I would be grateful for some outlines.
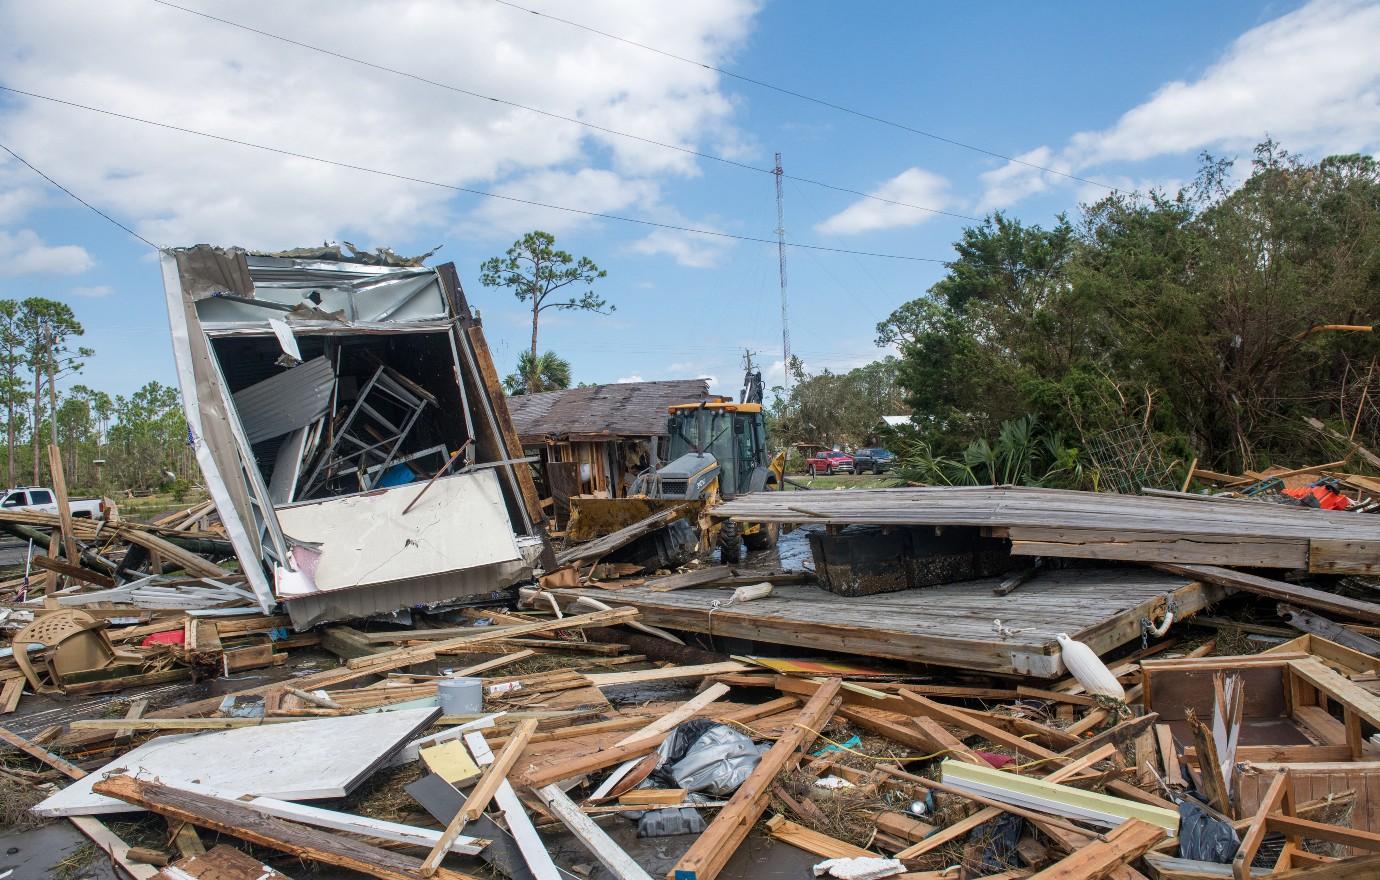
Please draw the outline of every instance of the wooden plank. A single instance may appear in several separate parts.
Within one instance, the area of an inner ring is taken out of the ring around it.
[[[729,687],[722,684],[715,684],[658,719],[618,741],[615,745],[625,745],[640,738],[667,733],[682,722],[697,715],[706,707],[728,693]]]
[[[21,699],[26,680],[21,677],[6,680],[0,691],[0,714],[10,714],[16,710]]]
[[[1380,624],[1380,605],[1314,589],[1215,566],[1162,563],[1153,566],[1163,571],[1253,593],[1258,595],[1360,620],[1374,624]]]
[[[382,671],[413,663],[426,662],[435,658],[436,653],[454,645],[469,645],[499,640],[527,634],[564,629],[577,629],[587,626],[608,626],[629,621],[638,616],[638,610],[630,608],[620,608],[551,620],[539,621],[502,628],[476,628],[476,631],[453,639],[415,647],[402,648],[348,661],[349,669]]]
[[[1287,771],[1281,771],[1275,776],[1251,819],[1232,862],[1232,870],[1236,880],[1250,880],[1252,864],[1268,830],[1266,820],[1271,813],[1281,808],[1289,792],[1289,777]]]
[[[879,854],[813,830],[778,815],[766,821],[767,833],[771,838],[782,841],[824,859],[845,858],[882,858]]]
[[[80,779],[88,775],[85,771],[62,758],[32,744],[18,735],[4,728],[0,728],[0,739],[47,765],[56,769],[73,779]]]
[[[1096,840],[1062,860],[1034,875],[1033,880],[1098,880],[1109,875],[1112,871],[1141,856],[1167,835],[1165,830],[1140,820],[1132,819],[1120,825],[1100,840]]]
[[[82,581],[100,586],[106,589],[112,589],[116,587],[116,583],[112,578],[79,565],[67,562],[47,556],[35,555],[31,561],[37,567]]]
[[[535,656],[536,652],[530,649],[525,649],[450,672],[447,677],[455,678],[475,676],[481,673]]]
[[[593,821],[581,811],[557,785],[552,784],[533,790],[551,815],[560,821],[603,866],[618,880],[651,880],[650,876]]]
[[[95,845],[109,856],[113,862],[135,880],[151,880],[159,875],[159,871],[151,865],[134,862],[127,857],[130,849],[127,843],[100,821],[90,816],[69,817],[73,825],[90,839]]]
[[[124,716],[124,720],[139,720],[147,709],[149,702],[148,698],[138,698],[131,702]],[[115,736],[116,742],[126,742],[132,738],[134,733],[133,728],[121,727],[116,730]]]
[[[1326,618],[1304,609],[1294,607],[1286,603],[1280,603],[1277,607],[1277,612],[1282,619],[1299,630],[1319,637],[1373,658],[1380,658],[1380,641],[1347,628]]]
[[[385,880],[418,880],[421,861],[352,839],[261,814],[237,802],[180,790],[160,783],[123,776],[111,776],[93,786],[97,793],[113,797],[171,818],[188,822],[292,855],[356,871]],[[433,875],[446,880],[467,880],[466,875],[442,870]]]
[[[1380,574],[1380,540],[1335,539],[1319,537],[1309,540],[1309,572],[1343,575],[1371,575]]]
[[[735,661],[722,662],[687,666],[673,666],[657,669],[612,673],[593,673],[586,676],[593,685],[600,688],[621,685],[702,677],[751,670],[752,666]]]
[[[254,880],[291,880],[287,876],[246,853],[221,843],[209,851],[185,857],[173,864],[174,871],[159,872],[158,876],[164,880]]]
[[[1289,661],[1290,674],[1298,676],[1312,686],[1326,693],[1329,697],[1355,713],[1373,727],[1380,728],[1380,698],[1332,670],[1315,658]]]
[[[797,718],[795,725],[777,740],[709,826],[695,841],[673,869],[678,876],[692,876],[699,880],[714,880],[745,838],[768,804],[770,788],[778,772],[794,759],[797,751],[815,738],[815,731],[822,729],[838,707],[839,679],[831,679],[817,689]]]

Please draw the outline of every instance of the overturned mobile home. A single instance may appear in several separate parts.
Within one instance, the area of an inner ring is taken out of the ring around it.
[[[197,459],[246,576],[264,611],[282,602],[296,627],[489,592],[527,578],[543,546],[541,509],[480,326],[471,314],[452,263],[430,268],[386,255],[261,255],[203,245],[163,252],[162,265],[179,378]]]

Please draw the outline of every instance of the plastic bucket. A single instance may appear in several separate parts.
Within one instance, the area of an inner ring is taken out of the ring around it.
[[[438,703],[444,715],[474,714],[482,711],[483,683],[481,678],[462,678],[441,679],[437,684],[437,693]]]

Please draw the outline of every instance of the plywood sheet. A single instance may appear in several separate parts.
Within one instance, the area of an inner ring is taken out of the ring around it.
[[[275,509],[284,533],[297,540],[321,546],[313,573],[315,589],[278,584],[282,598],[413,579],[520,559],[520,555],[494,468],[438,479],[409,512],[402,514],[424,487],[419,483]]]
[[[92,792],[92,785],[106,775],[118,772],[156,779],[174,787],[180,782],[194,782],[226,792],[274,797],[288,801],[344,797],[385,760],[439,715],[439,709],[426,708],[385,713],[308,720],[299,722],[232,729],[209,733],[159,737],[142,745],[41,802],[33,811],[40,816],[94,815],[138,810],[127,803]]]

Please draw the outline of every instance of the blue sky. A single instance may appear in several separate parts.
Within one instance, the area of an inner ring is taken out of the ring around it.
[[[987,4],[705,1],[691,4],[515,2],[986,149],[1120,187],[1175,186],[1193,176],[1201,150],[1243,158],[1267,132],[1304,155],[1380,150],[1380,6],[1358,3]],[[549,228],[567,250],[590,256],[609,272],[597,290],[618,308],[614,315],[561,314],[545,319],[540,344],[569,359],[579,382],[711,376],[723,392],[737,388],[745,345],[780,380],[781,341],[776,248],[560,214],[278,156],[0,93],[0,141],[103,210],[160,244],[212,243],[277,249],[338,239],[414,253],[442,244],[437,260],[454,260],[503,372],[528,342],[528,313],[508,292],[480,287],[477,266],[530,228]],[[769,239],[776,225],[773,178],[493,104],[270,40],[146,0],[74,3],[0,3],[0,84],[277,147],[463,186],[592,210]],[[786,173],[974,217],[999,209],[1041,224],[1106,191],[727,78],[486,0],[348,6],[183,0],[182,5],[437,80],[765,168],[782,151]],[[151,249],[0,156],[0,296],[46,295],[72,303],[96,352],[83,382],[126,394],[148,380],[174,381],[160,277]],[[792,347],[811,371],[845,369],[875,358],[874,325],[899,304],[922,293],[944,270],[939,264],[793,249],[788,253]],[[787,239],[832,247],[944,260],[965,222],[791,181],[786,182]]]

